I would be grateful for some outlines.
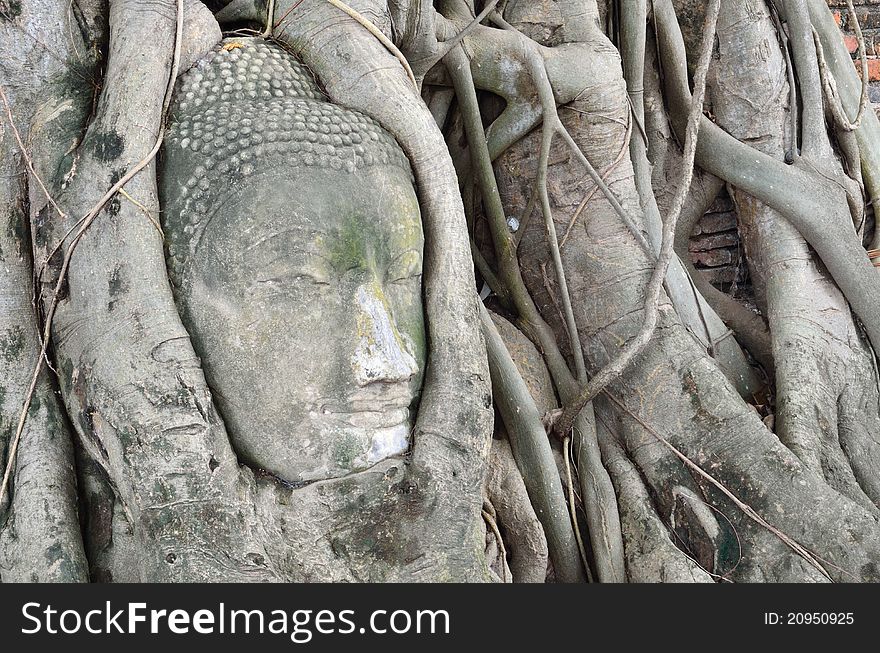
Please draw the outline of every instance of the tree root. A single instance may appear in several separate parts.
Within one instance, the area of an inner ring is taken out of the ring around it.
[[[684,178],[679,186],[672,210],[664,223],[660,253],[646,291],[644,323],[638,334],[623,347],[617,357],[593,376],[590,381],[580,392],[575,400],[567,404],[556,426],[559,433],[567,434],[573,423],[574,419],[587,403],[623,372],[647,345],[651,338],[658,319],[659,302],[663,284],[672,257],[676,223],[686,198],[693,172],[693,162],[696,152],[697,134],[702,114],[705,82],[713,46],[715,27],[720,7],[720,0],[712,0],[708,10],[703,32],[704,42],[695,77],[695,93],[691,102],[685,139]]]
[[[483,194],[484,204],[488,212],[491,233],[500,268],[499,276],[516,308],[525,331],[542,350],[560,394],[564,397],[572,396],[577,383],[560,352],[554,336],[540,314],[523,282],[513,240],[508,229],[480,119],[469,65],[463,52],[459,48],[448,55],[448,67],[462,107],[470,150]],[[613,491],[606,472],[602,467],[595,438],[595,428],[591,423],[591,416],[585,414],[576,425],[576,442],[583,438],[591,442],[578,450],[595,454],[581,460],[582,469],[596,478],[596,483],[587,485],[589,492],[585,493],[584,502],[600,579],[612,579],[622,574],[622,561],[620,557],[619,528]],[[576,328],[569,310],[569,333],[573,345],[580,346]],[[543,69],[536,66],[537,84],[547,83]],[[539,181],[538,192],[546,194],[546,186]],[[555,232],[549,240],[556,245]],[[554,105],[553,115],[558,122]],[[549,137],[554,131],[547,131]]]
[[[54,314],[60,297],[62,288],[66,282],[71,259],[78,243],[109,201],[132,179],[153,160],[162,144],[165,130],[164,117],[169,107],[176,77],[179,68],[181,43],[183,30],[183,0],[177,0],[176,11],[176,33],[171,70],[162,105],[162,120],[158,136],[150,152],[139,162],[118,180],[84,216],[65,253],[51,297],[48,302],[43,328],[41,349],[25,399],[10,447],[6,466],[0,486],[0,504],[2,504],[11,473],[14,468],[15,455],[23,432],[31,401],[44,363],[52,332]],[[40,181],[48,201],[56,208],[57,205]],[[65,219],[66,215],[60,211],[58,216]]]
[[[497,519],[505,537],[513,583],[544,583],[547,571],[548,553],[547,543],[542,526],[535,512],[508,442],[496,439],[493,443],[487,480],[487,494],[497,513]]]
[[[565,497],[541,419],[530,393],[485,308],[481,308],[480,318],[488,349],[494,400],[505,424],[512,450],[521,472],[532,503],[541,517],[551,559],[558,578],[563,582],[583,582],[585,578],[567,508]]]

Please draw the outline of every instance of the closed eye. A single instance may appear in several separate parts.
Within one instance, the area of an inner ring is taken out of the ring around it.
[[[413,250],[409,250],[396,258],[389,267],[386,273],[386,280],[391,283],[402,282],[421,278],[422,268],[422,258],[420,252]]]
[[[306,281],[316,285],[329,286],[330,284],[328,279],[309,273],[297,272],[290,274],[262,279],[255,280],[255,284],[260,286],[277,287],[302,281]]]

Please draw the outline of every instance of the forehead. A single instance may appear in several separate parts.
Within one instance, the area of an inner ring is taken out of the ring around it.
[[[313,252],[329,257],[348,257],[367,251],[379,256],[411,249],[421,249],[422,227],[417,198],[408,174],[398,168],[376,166],[353,174],[342,171],[308,168],[290,168],[250,178],[246,188],[230,190],[225,200],[220,202],[204,230],[198,248],[223,249],[229,258],[247,257],[254,254]]]

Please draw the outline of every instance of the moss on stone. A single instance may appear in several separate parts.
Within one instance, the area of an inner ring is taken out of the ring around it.
[[[7,0],[7,1],[0,3],[0,22],[12,22],[20,16],[22,12],[21,0]]]
[[[13,362],[17,360],[24,351],[26,344],[25,334],[23,328],[18,325],[13,325],[4,334],[0,335],[0,353],[6,361]]]
[[[87,151],[91,153],[95,158],[104,163],[110,163],[116,160],[122,155],[125,145],[124,136],[113,130],[103,132],[99,132],[94,135],[89,137],[84,145]]]

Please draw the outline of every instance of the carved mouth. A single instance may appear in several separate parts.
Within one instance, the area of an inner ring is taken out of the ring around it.
[[[381,383],[359,388],[341,400],[328,398],[320,407],[320,412],[325,418],[339,422],[350,427],[367,430],[386,429],[410,425],[410,406],[413,397],[408,385],[399,383]]]
[[[404,453],[409,447],[411,426],[409,416],[409,407],[396,404],[378,405],[373,401],[370,410],[352,410],[351,405],[333,410],[325,406],[322,412],[324,417],[333,420],[347,429],[354,429],[368,434],[370,444],[363,460],[369,465],[389,457]]]
[[[323,415],[351,427],[369,430],[389,429],[403,426],[409,428],[409,408],[400,404],[388,405],[377,405],[376,402],[371,402],[369,409],[360,409],[350,404],[343,406],[324,406],[321,411]]]

